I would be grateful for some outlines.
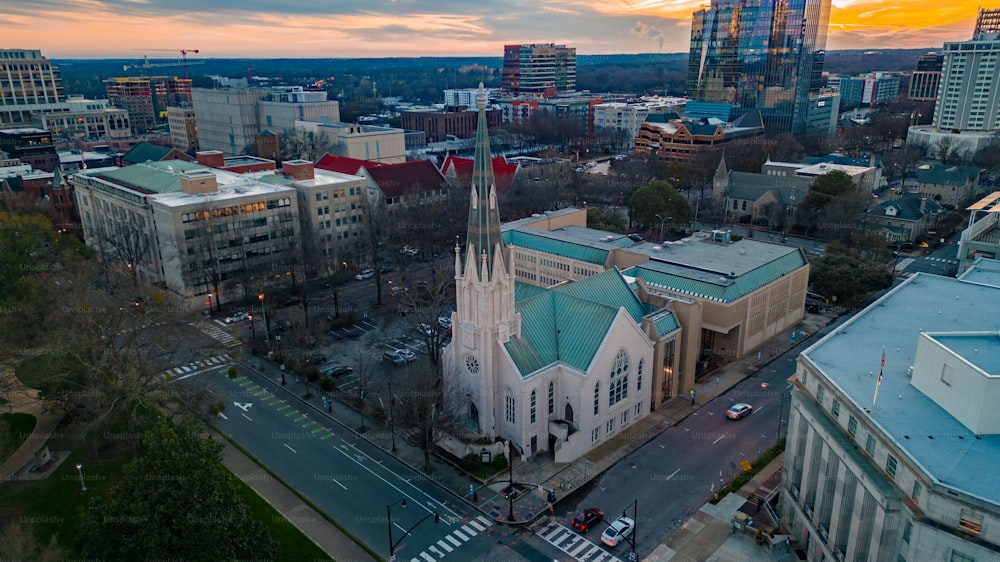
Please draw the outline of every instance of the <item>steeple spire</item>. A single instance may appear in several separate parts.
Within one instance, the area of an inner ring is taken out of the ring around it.
[[[484,255],[485,266],[482,270],[492,277],[495,248],[497,244],[503,247],[500,231],[500,225],[496,190],[491,158],[486,115],[486,93],[483,83],[480,83],[477,97],[478,107],[478,117],[477,132],[470,198],[470,207],[467,237],[467,252]],[[477,264],[478,259],[467,263]]]

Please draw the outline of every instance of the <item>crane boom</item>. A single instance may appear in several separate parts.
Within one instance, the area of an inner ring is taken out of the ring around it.
[[[132,49],[137,51],[152,52],[178,52],[181,54],[183,61],[183,65],[185,68],[185,79],[189,78],[187,53],[197,54],[201,51],[198,49],[175,49],[153,48],[148,48],[146,49]],[[146,63],[149,64],[147,59]]]

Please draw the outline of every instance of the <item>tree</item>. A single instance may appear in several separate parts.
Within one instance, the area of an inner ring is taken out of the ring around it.
[[[848,174],[837,170],[814,178],[805,197],[796,210],[796,224],[804,227],[807,231],[814,227],[818,227],[824,237],[827,239],[852,233],[856,228],[858,222],[857,217],[865,209],[870,196],[859,191]]]
[[[282,161],[301,159],[315,162],[327,153],[334,154],[344,154],[346,150],[342,143],[337,143],[332,140],[331,136],[324,133],[316,133],[299,130],[281,132],[279,136],[280,157]]]
[[[835,296],[842,301],[847,301],[874,291],[891,287],[893,279],[891,266],[876,260],[863,258],[856,251],[844,254],[827,254],[813,262],[810,274],[810,285],[816,293],[824,295]]]
[[[672,227],[678,225],[686,226],[690,224],[693,215],[688,199],[667,182],[654,180],[644,187],[636,191],[629,200],[629,215],[632,224],[636,225],[639,230],[645,231],[664,223]]]
[[[32,562],[58,562],[64,559],[62,550],[57,546],[57,539],[54,534],[47,545],[39,545],[36,541],[34,535],[34,527],[29,518],[13,518],[5,524],[0,532],[0,560],[4,560]]]
[[[627,225],[626,218],[621,215],[618,210],[612,207],[589,207],[587,210],[587,224],[589,228],[618,233],[625,233]]]
[[[135,560],[152,558],[203,561],[244,559],[251,560],[277,560],[280,549],[262,524],[253,519],[237,488],[233,477],[222,464],[222,444],[200,437],[205,427],[190,417],[176,426],[163,419],[143,434],[141,455],[126,466],[122,480],[115,485],[109,497],[93,499],[83,519],[78,539],[81,550],[91,556],[116,560]]]
[[[443,433],[442,424],[445,419],[441,381],[440,377],[423,373],[414,364],[406,367],[407,371],[403,388],[398,391],[399,400],[395,407],[395,414],[397,418],[397,425],[405,431],[406,439],[409,444],[420,448],[423,452],[426,472],[432,471],[431,455]]]
[[[389,242],[390,224],[390,218],[385,199],[377,188],[368,192],[362,199],[366,219],[363,233],[366,246],[366,252],[370,261],[370,266],[373,270],[376,287],[377,304],[382,306],[382,270],[386,248]]]

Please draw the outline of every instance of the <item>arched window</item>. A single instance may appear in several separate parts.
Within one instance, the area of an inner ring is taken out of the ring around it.
[[[554,414],[554,382],[550,381],[548,385],[548,414],[550,415]]]
[[[595,383],[594,392],[593,413],[596,417],[599,413],[600,389],[600,385],[599,381]]]
[[[514,423],[514,405],[515,407],[514,398],[514,391],[508,387],[504,401],[506,403],[505,416],[507,423]]]
[[[628,357],[624,350],[621,350],[616,357],[610,375],[609,403],[609,407],[613,406],[617,403],[627,398],[628,386],[628,376],[629,362]]]
[[[747,202],[745,201],[743,201],[741,207],[742,212],[747,210]]]
[[[530,397],[530,423],[534,424],[536,421],[536,391],[532,390]]]
[[[642,385],[643,369],[644,363],[644,359],[640,359],[637,369],[637,391],[641,391]]]

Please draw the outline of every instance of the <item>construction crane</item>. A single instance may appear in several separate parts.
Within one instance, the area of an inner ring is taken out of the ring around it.
[[[127,71],[131,69],[138,69],[141,75],[144,70],[154,68],[186,65],[184,62],[151,63],[148,58],[149,57],[143,56],[143,63],[139,64],[123,65],[123,70]]]
[[[185,79],[189,78],[187,53],[198,54],[200,50],[198,49],[173,49],[151,48],[148,49],[132,49],[136,51],[151,52],[179,52],[182,56],[183,62],[180,64],[183,64],[185,68]]]

